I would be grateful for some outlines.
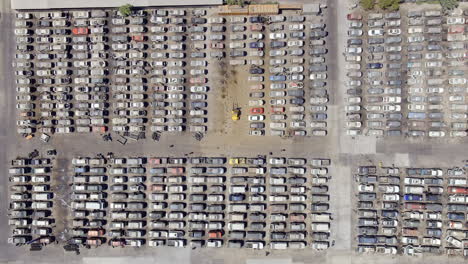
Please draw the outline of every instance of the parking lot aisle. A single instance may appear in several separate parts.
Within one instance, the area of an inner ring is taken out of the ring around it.
[[[332,187],[329,189],[330,199],[330,211],[332,214],[333,220],[331,226],[331,236],[330,241],[333,245],[333,241],[335,241],[334,250],[351,250],[352,241],[351,222],[351,217],[353,213],[352,209],[353,207],[351,194],[352,192],[353,181],[350,167],[338,164],[334,161],[331,168],[331,178],[329,184]]]
[[[328,120],[329,124],[329,133],[337,138],[337,142],[333,144],[335,149],[345,153],[350,152],[342,146],[351,146],[343,143],[350,140],[343,132],[343,124],[345,120],[343,105],[346,90],[344,83],[346,76],[344,53],[345,49],[347,25],[346,16],[348,12],[346,1],[336,0],[328,0],[328,13],[327,26],[329,30],[329,57],[328,57],[330,80],[329,89],[332,100],[332,106],[329,112],[333,117]],[[351,226],[352,204],[351,193],[352,179],[350,172],[350,168],[342,163],[337,157],[332,163],[331,170],[331,178],[329,183],[330,205],[330,211],[334,220],[331,225],[331,235],[330,242],[335,244],[332,248],[336,250],[350,250],[352,237],[351,234]]]
[[[13,72],[11,61],[14,55],[14,35],[11,33],[13,16],[10,7],[10,1],[2,1],[0,5],[0,31],[2,34],[0,41],[0,47],[3,52],[0,55],[0,79],[2,79],[2,87],[0,90],[0,104],[2,108],[0,115],[2,122],[0,129],[0,145],[2,149],[0,155],[0,173],[3,175],[0,178],[0,233],[5,234],[9,233],[8,219],[7,215],[8,205],[8,193],[7,189],[8,183],[8,177],[6,177],[8,170],[8,164],[9,154],[15,144],[16,133],[15,132],[15,94]],[[0,239],[0,262],[10,259],[13,259],[17,250],[7,244],[7,238]]]

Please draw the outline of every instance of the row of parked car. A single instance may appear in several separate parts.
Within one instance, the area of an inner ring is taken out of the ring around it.
[[[459,60],[464,44],[463,36],[465,19],[462,13],[456,11],[444,20],[440,11],[408,11],[406,19],[407,23],[403,25],[400,11],[386,14],[368,13],[365,18],[358,14],[349,14],[348,46],[347,51],[348,87],[347,126],[349,135],[358,135],[365,129],[367,135],[382,136],[398,136],[404,133],[414,136],[444,137],[449,130],[451,136],[466,136],[467,125],[463,107],[465,88],[461,87],[467,82],[463,76],[465,65]],[[408,89],[408,95],[402,93],[402,89]],[[441,67],[448,67],[448,71],[442,71]]]
[[[259,156],[254,158],[236,157],[228,159],[221,157],[161,158],[149,158],[139,157],[121,158],[113,157],[108,159],[79,157],[72,160],[74,174],[72,199],[74,243],[98,246],[106,242],[114,246],[141,246],[145,244],[150,246],[197,247],[241,247],[261,249],[268,245],[274,249],[312,247],[319,250],[328,248],[331,216],[328,212],[327,168],[331,164],[329,159],[314,159],[308,164],[306,159],[298,158],[270,157]],[[306,174],[308,167],[314,176],[312,181]],[[266,176],[269,173],[273,176],[268,182]],[[309,195],[309,187],[313,191]],[[267,221],[272,222],[268,227]]]
[[[373,166],[359,167],[357,176],[358,186],[358,252],[374,252],[392,254],[399,252],[409,255],[416,255],[423,252],[442,253],[444,248],[449,249],[453,248],[460,251],[464,248],[462,241],[468,239],[468,231],[466,225],[466,177],[463,170],[457,169],[449,169],[447,174],[458,175],[445,181],[442,177],[446,174],[442,169],[409,168],[405,169],[392,167],[379,169]],[[381,244],[376,247],[374,244]]]
[[[12,228],[12,233],[11,242],[17,246],[21,246],[36,240],[40,243],[47,244],[54,242],[55,238],[55,234],[54,230],[55,220],[53,215],[54,199],[54,194],[51,190],[50,177],[53,166],[50,159],[46,158],[41,159],[37,158],[32,159],[28,158],[18,158],[12,161],[12,166],[9,170],[10,178],[10,191],[9,224]]]

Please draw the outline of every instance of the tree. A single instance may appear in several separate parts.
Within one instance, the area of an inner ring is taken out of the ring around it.
[[[133,6],[129,4],[125,4],[127,5],[124,5],[119,8],[119,12],[120,12],[122,16],[126,17],[132,14],[133,8]]]
[[[373,0],[360,0],[360,3],[362,7],[366,10],[370,10],[374,8],[375,5],[375,1]]]
[[[395,11],[399,9],[399,6],[400,0],[379,0],[379,2],[378,3],[380,8],[383,9],[391,10]]]
[[[439,0],[441,6],[444,11],[451,10],[452,10],[458,7],[459,1],[460,0]]]

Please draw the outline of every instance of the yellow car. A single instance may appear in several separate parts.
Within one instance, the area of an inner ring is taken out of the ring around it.
[[[229,160],[229,164],[232,165],[239,164],[239,159],[237,158],[230,158]]]

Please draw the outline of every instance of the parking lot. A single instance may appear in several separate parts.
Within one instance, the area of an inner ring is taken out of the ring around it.
[[[355,230],[357,238],[357,251],[361,253],[370,253],[420,255],[424,253],[437,254],[445,254],[453,256],[466,256],[468,248],[468,228],[466,224],[467,200],[467,177],[463,168],[406,168],[363,166],[358,168],[357,172],[354,176],[357,183],[355,189],[357,200],[357,230]]]
[[[177,247],[222,247],[263,249],[310,248],[321,250],[329,248],[330,222],[328,186],[330,159],[312,159],[258,156],[254,158],[238,157],[195,157],[171,158],[119,157],[98,155],[97,157],[78,157],[73,159],[69,170],[73,175],[69,184],[71,203],[51,203],[55,197],[49,190],[54,190],[57,186],[42,187],[40,195],[49,195],[39,203],[47,205],[48,215],[35,216],[37,220],[20,222],[35,211],[38,197],[35,186],[38,173],[53,173],[51,166],[41,171],[24,166],[38,161],[28,159],[16,160],[11,169],[12,192],[11,217],[10,224],[24,233],[13,232],[13,243],[20,245],[35,239],[29,234],[40,235],[41,239],[49,239],[51,243],[57,234],[64,232],[60,243],[91,247],[107,244],[116,247],[164,246]],[[55,212],[66,205],[68,218],[59,230],[52,230]],[[41,225],[38,233],[36,221],[49,221]],[[43,181],[48,183],[49,178],[41,176]],[[21,180],[22,188],[15,184]],[[31,180],[28,173],[35,173]]]
[[[243,95],[234,95],[232,99],[233,110],[242,108],[244,117],[249,121],[242,124],[249,127],[247,134],[257,136],[267,135],[287,137],[292,136],[325,136],[327,132],[327,104],[328,100],[326,59],[327,55],[326,43],[327,31],[324,21],[326,13],[319,16],[299,15],[295,12],[284,12],[283,15],[277,15],[264,17],[258,16],[245,17],[241,16],[228,17],[226,21],[226,44],[214,45],[214,47],[227,47],[226,55],[228,59],[227,73],[234,72],[233,78],[226,81],[236,83],[230,87],[240,90]]]
[[[219,16],[214,9],[147,9],[135,12],[130,17],[123,17],[115,10],[36,12],[18,12],[15,22],[16,48],[17,52],[15,61],[18,119],[18,133],[29,138],[35,134],[102,133],[109,131],[136,138],[142,138],[149,135],[157,139],[161,133],[206,133],[208,128],[219,129],[225,122],[234,122],[238,119],[250,121],[241,123],[248,127],[248,135],[303,136],[308,135],[323,136],[327,134],[327,59],[325,13],[320,16],[304,16],[292,11],[277,16]],[[235,120],[232,110],[241,109]]]
[[[440,10],[417,8],[405,11],[386,13],[371,13],[357,12],[348,14],[348,40],[346,54],[347,82],[347,103],[346,110],[348,135],[399,136],[440,138],[441,137],[465,137],[467,128],[466,101],[466,85],[464,55],[466,41],[464,37],[465,23],[467,12],[458,9],[447,16],[443,15]]]
[[[148,131],[155,133],[171,133],[187,131],[205,133],[207,120],[207,92],[211,89],[208,85],[207,68],[209,57],[205,51],[206,10],[163,9],[137,12],[126,18],[119,15],[116,10],[97,10],[91,11],[18,13],[15,32],[17,43],[16,67],[18,100],[17,108],[21,112],[17,132],[25,136],[39,132],[51,135],[55,133],[103,133],[109,130],[123,134],[138,134]]]
[[[417,11],[428,5],[402,6],[400,20],[384,12],[381,19],[361,11],[363,26],[353,24],[351,29],[361,29],[364,35],[380,27],[366,22],[384,20],[384,39],[402,36],[402,51],[393,43],[369,44],[366,36],[352,38],[363,40],[361,53],[355,44],[346,45],[347,22],[348,9],[344,1],[330,0],[320,16],[304,15],[294,10],[281,10],[280,15],[252,16],[219,16],[214,8],[144,9],[124,19],[113,9],[33,12],[30,18],[8,19],[17,15],[7,6],[0,19],[6,33],[4,41],[5,83],[4,99],[3,157],[8,183],[0,184],[0,191],[4,218],[0,226],[6,237],[0,244],[0,261],[38,262],[102,263],[128,260],[149,263],[300,263],[387,262],[410,263],[440,262],[463,263],[467,255],[466,173],[452,166],[465,165],[463,139],[456,139],[457,144],[447,144],[447,140],[427,140],[425,136],[436,137],[442,133],[428,133],[441,120],[432,120],[441,107],[429,101],[430,93],[417,94],[425,97],[424,110],[410,110],[426,114],[424,136],[417,139],[345,137],[346,129],[350,135],[416,135],[422,132],[410,132],[409,125],[419,131],[422,123],[410,121],[406,99],[413,77],[402,78],[400,110],[376,120],[386,123],[383,128],[371,120],[384,99],[370,99],[372,86],[381,87],[363,70],[381,72],[384,94],[398,81],[394,63],[401,54],[401,75],[406,76],[410,58],[421,65],[423,85],[429,82],[431,66],[443,71],[442,78],[443,115],[453,117],[441,130],[446,135],[464,135],[463,122],[456,121],[464,115],[463,106],[450,106],[449,96],[459,95],[461,84],[449,84],[449,78],[462,78],[461,48],[449,50],[449,43],[464,44],[464,40],[445,41],[450,26],[442,16],[442,42],[432,39],[438,33],[424,33],[424,42],[407,43],[406,31],[411,27],[433,28],[432,17],[422,13],[423,25],[404,26],[410,19],[406,10]],[[19,140],[12,132],[15,125],[14,108],[18,102],[18,133],[32,140]],[[340,96],[359,97],[352,81],[361,81],[361,99],[342,100]],[[16,155],[36,148],[44,152],[38,156]],[[103,142],[100,135],[111,132],[115,142]],[[431,62],[448,63],[452,75]],[[16,78],[12,78],[10,56],[15,58]],[[359,63],[343,63],[356,55],[362,56]],[[458,58],[458,62],[438,55],[426,55],[435,52]],[[142,139],[132,144],[121,144],[125,138]],[[412,46],[421,43],[425,50],[407,50]],[[57,148],[59,155],[45,153],[50,148]],[[39,140],[41,132],[53,137],[47,143],[46,136]],[[250,113],[256,107],[263,108],[263,113]],[[201,142],[193,141],[193,134],[205,139]],[[233,120],[236,108],[240,108],[238,120]],[[294,105],[292,100],[304,100],[303,105]],[[252,106],[256,100],[263,100],[262,106]],[[369,164],[367,168],[357,169],[358,164]],[[344,115],[344,104],[352,105]],[[463,123],[449,128],[450,122]],[[436,44],[442,47],[441,51],[433,50]],[[361,121],[360,126],[346,122]],[[424,115],[411,114],[416,119]]]

